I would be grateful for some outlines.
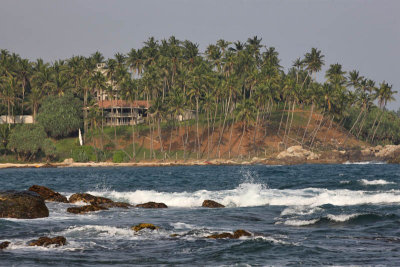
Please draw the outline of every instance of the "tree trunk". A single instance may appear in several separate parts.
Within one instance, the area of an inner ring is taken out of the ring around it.
[[[238,147],[238,158],[240,154],[240,150],[243,137],[245,132],[246,126],[246,122],[244,122],[242,134]]]
[[[253,139],[254,148],[256,148],[256,143],[258,128],[259,113],[259,109],[257,109],[256,122],[254,134]]]
[[[374,140],[376,132],[380,125],[382,117],[383,117],[384,111],[383,109],[379,119],[377,126],[376,126],[372,137],[371,142],[371,144]]]
[[[324,115],[322,113],[322,117],[318,126],[311,141],[310,148],[312,149],[315,138],[321,126],[324,119]]]
[[[288,133],[287,136],[289,136],[291,129],[294,117],[294,113],[296,102],[295,100],[293,103],[292,112],[291,121],[289,127]]]
[[[222,129],[220,133],[219,142],[218,141],[217,155],[219,158],[220,151],[220,147],[223,135],[225,128],[225,124],[227,116],[227,114],[229,110],[230,103],[231,97],[231,93],[228,98],[228,100],[224,116],[224,119]]]
[[[158,132],[160,145],[160,150],[162,154],[163,152],[163,147],[162,138],[162,134],[161,130],[162,132],[160,125],[160,118],[158,118],[157,121]]]
[[[207,110],[207,160],[209,159],[210,149],[210,132],[209,117],[209,113],[210,113],[208,109]]]
[[[308,127],[311,121],[314,107],[314,103],[312,101],[311,109],[309,117],[304,133],[302,138],[301,145],[305,144],[304,143],[305,135],[306,137]]]
[[[287,102],[287,100],[285,100],[284,108],[283,108],[280,122],[279,127],[277,133],[278,137],[279,135],[279,134],[281,127],[282,123],[285,110]]]
[[[286,141],[286,137],[289,124],[290,110],[291,103],[289,100],[288,107],[287,116],[285,126],[285,130],[284,135],[282,141],[284,142],[285,148],[286,150],[287,145]]]
[[[88,115],[87,104],[88,95],[88,91],[85,87],[84,98],[84,127],[83,142],[85,145],[86,141],[86,134],[88,130],[88,124],[87,119]]]
[[[200,148],[199,130],[199,118],[198,114],[199,106],[199,99],[196,95],[196,130],[197,146],[197,159],[199,158]]]
[[[231,149],[232,151],[231,142],[233,130],[236,120],[237,119],[233,118],[233,122],[231,126],[231,128],[229,140],[229,146],[228,144],[229,150],[229,158],[231,158]]]
[[[131,109],[131,117],[132,133],[132,157],[135,161],[136,158],[135,143],[135,129],[136,121],[134,115],[132,104],[130,105]]]
[[[368,113],[366,110],[364,117],[362,121],[357,135],[357,139],[358,139],[360,134],[361,134],[363,128],[366,120],[367,120],[368,114]]]

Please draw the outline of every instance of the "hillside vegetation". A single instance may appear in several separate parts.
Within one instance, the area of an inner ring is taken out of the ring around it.
[[[6,50],[0,51],[0,112],[9,116],[30,114],[52,139],[57,151],[55,156],[53,147],[34,143],[32,151],[22,151],[19,143],[10,144],[9,140],[15,137],[20,128],[9,125],[1,128],[4,160],[9,160],[13,152],[20,159],[38,160],[44,158],[51,160],[61,160],[70,156],[79,161],[128,161],[148,159],[235,158],[269,155],[293,145],[299,145],[310,150],[323,150],[362,146],[366,144],[400,144],[400,120],[396,113],[385,110],[387,103],[394,100],[395,91],[387,81],[376,82],[362,75],[356,70],[347,71],[338,63],[329,66],[321,83],[315,77],[325,64],[324,56],[319,49],[313,48],[302,57],[294,60],[292,67],[286,70],[280,65],[279,55],[275,48],[265,46],[257,36],[250,38],[245,42],[219,40],[214,44],[210,44],[204,52],[199,52],[198,45],[188,40],[181,41],[173,37],[158,41],[150,37],[140,49],[133,49],[126,54],[118,53],[112,58],[105,59],[99,51],[88,57],[76,56],[68,59],[47,63],[40,59],[32,62]],[[103,113],[96,98],[97,93],[106,91],[109,100],[147,100],[151,105],[143,124],[131,126],[106,127]],[[85,146],[78,148],[76,136],[81,127]],[[182,121],[178,118],[189,112],[193,114],[192,120]],[[98,63],[105,63],[101,72],[97,67]]]

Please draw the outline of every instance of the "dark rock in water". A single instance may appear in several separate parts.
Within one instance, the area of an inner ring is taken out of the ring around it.
[[[0,244],[0,249],[4,249],[8,247],[10,243],[11,242],[6,241],[1,243]]]
[[[136,205],[136,207],[145,208],[168,208],[168,206],[166,204],[162,203],[150,202],[145,203]]]
[[[160,228],[154,225],[149,223],[141,223],[139,224],[131,227],[132,231],[133,229],[136,233],[137,232],[143,229],[147,229],[154,230]]]
[[[88,203],[95,205],[98,205],[106,203],[111,203],[113,202],[111,199],[103,197],[94,196],[90,194],[86,193],[77,193],[70,196],[69,201],[71,203],[80,202],[80,201]]]
[[[218,239],[232,239],[234,238],[233,234],[225,232],[225,233],[218,234],[214,234],[209,236],[207,236],[207,238]]]
[[[251,233],[248,232],[244,230],[240,229],[238,230],[236,230],[233,234],[225,232],[225,233],[218,234],[214,234],[209,236],[207,236],[207,238],[218,239],[238,239],[243,236],[251,236]]]
[[[10,218],[29,219],[40,218],[49,216],[49,211],[45,204],[43,198],[35,192],[27,191],[2,191],[0,194],[0,218]]]
[[[202,207],[213,208],[224,208],[225,206],[219,203],[212,200],[204,200],[202,204]]]
[[[53,238],[45,237],[40,237],[40,238],[36,240],[30,241],[28,245],[31,246],[42,246],[46,247],[51,245],[60,246],[65,245],[66,243],[66,238],[62,236],[58,236]]]
[[[37,193],[45,200],[57,202],[69,203],[66,197],[44,186],[37,185],[33,185],[27,190],[32,191]]]
[[[101,207],[110,208],[121,208],[128,209],[128,208],[133,206],[128,203],[122,202],[113,202],[111,203],[105,203],[100,205]]]
[[[251,233],[248,232],[244,230],[240,229],[238,230],[236,230],[233,235],[234,238],[237,239],[243,236],[251,236]]]
[[[84,205],[86,206],[76,207],[71,207],[67,208],[67,212],[77,214],[82,214],[95,211],[104,210],[108,210],[108,208],[96,205]]]

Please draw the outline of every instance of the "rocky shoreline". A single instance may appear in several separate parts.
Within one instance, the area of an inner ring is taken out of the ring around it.
[[[0,169],[9,168],[52,168],[75,167],[151,167],[174,166],[216,165],[252,165],[256,164],[273,165],[313,164],[337,164],[357,162],[384,162],[398,164],[400,163],[400,145],[385,145],[387,146],[364,147],[351,149],[333,150],[313,152],[298,146],[293,146],[284,150],[279,153],[275,153],[266,157],[255,157],[248,159],[215,159],[207,160],[203,159],[195,160],[169,160],[163,161],[158,160],[137,162],[118,163],[108,162],[86,162],[88,163],[75,162],[71,159],[67,159],[63,162],[53,163],[0,163]]]

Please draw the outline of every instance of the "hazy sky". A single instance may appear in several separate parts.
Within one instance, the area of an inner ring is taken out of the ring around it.
[[[263,44],[276,47],[285,68],[289,67],[294,59],[303,55],[313,47],[320,49],[325,56],[326,65],[340,62],[346,71],[356,69],[363,75],[379,83],[384,80],[392,84],[395,91],[400,91],[400,0],[295,0],[291,1],[277,0],[273,1],[241,0],[147,0],[140,1],[126,0],[0,0],[0,49],[6,49],[33,60],[40,57],[47,61],[65,58],[75,55],[87,56],[99,49],[106,57],[111,57],[117,52],[127,53],[131,48],[140,48],[145,40],[151,36],[161,39],[174,35],[179,39],[188,39],[199,44],[201,49],[221,38],[231,41],[246,41],[248,37],[257,36],[263,39]],[[397,94],[397,102],[389,104],[389,108],[397,110],[400,106],[400,94]]]

